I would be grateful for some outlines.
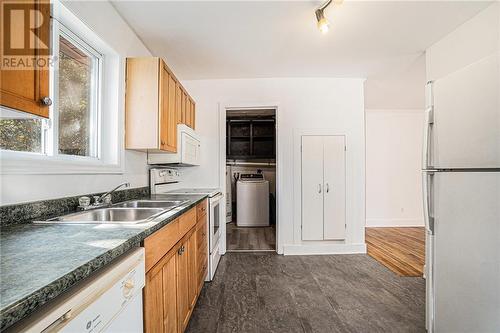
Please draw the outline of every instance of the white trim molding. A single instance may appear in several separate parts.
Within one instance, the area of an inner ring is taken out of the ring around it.
[[[282,208],[282,183],[281,179],[283,170],[283,156],[281,146],[281,141],[279,135],[280,114],[281,115],[279,103],[271,102],[267,103],[257,102],[253,103],[245,102],[226,101],[224,102],[219,102],[219,167],[219,186],[225,194],[226,180],[225,181],[226,164],[226,110],[248,110],[271,109],[275,109],[276,125],[276,185],[276,252],[283,255],[282,232],[283,222],[280,217],[284,214],[280,211]],[[221,247],[221,252],[223,255],[226,251],[226,246],[225,225],[223,230],[221,230],[223,239]],[[224,200],[223,204],[225,217],[226,208]]]
[[[363,244],[311,244],[303,243],[301,244],[290,244],[284,245],[284,255],[321,255],[344,254],[366,254],[366,244],[362,243]]]
[[[415,218],[366,218],[366,227],[424,227],[425,225],[423,219]]]

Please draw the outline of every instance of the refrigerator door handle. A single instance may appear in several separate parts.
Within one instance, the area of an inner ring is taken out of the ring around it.
[[[430,155],[431,133],[431,126],[433,125],[434,121],[433,93],[432,90],[433,81],[429,81],[426,85],[426,109],[424,115],[424,127],[423,140],[422,159],[423,169],[426,169],[430,167],[430,160],[429,155]]]
[[[433,182],[434,172],[424,172],[422,181],[423,187],[423,200],[424,216],[425,228],[428,233],[432,235],[434,234],[434,217],[432,204],[433,200]]]

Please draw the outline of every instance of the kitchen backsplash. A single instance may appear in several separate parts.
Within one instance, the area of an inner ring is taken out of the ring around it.
[[[34,220],[43,220],[76,211],[79,204],[77,199],[82,196],[87,196],[91,197],[95,195],[101,195],[103,193],[85,194],[77,196],[39,201],[19,204],[0,206],[0,227],[17,224],[29,223]],[[149,187],[142,187],[138,188],[135,188],[117,191],[112,194],[113,203],[134,199],[142,198],[149,195],[150,192]]]

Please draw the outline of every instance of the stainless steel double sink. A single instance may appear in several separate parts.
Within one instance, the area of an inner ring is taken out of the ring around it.
[[[150,200],[133,200],[112,205],[108,207],[96,208],[57,217],[49,219],[45,221],[37,221],[33,223],[75,224],[101,224],[108,223],[131,224],[142,223],[150,221],[162,214],[175,208],[187,202],[187,200],[164,200],[160,201]]]

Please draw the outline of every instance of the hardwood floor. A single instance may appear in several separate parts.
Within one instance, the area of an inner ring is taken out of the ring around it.
[[[204,285],[187,329],[186,333],[223,333],[227,332],[250,333],[273,332],[279,333],[310,332],[324,333],[337,332],[356,333],[425,332],[425,280],[417,277],[400,277],[367,255],[283,256],[271,253],[255,252],[253,253],[227,253],[222,258],[213,281]]]
[[[226,224],[227,244],[227,251],[252,251],[275,250],[276,235],[275,230],[275,226],[263,227],[237,227],[234,222]]]
[[[425,259],[425,231],[423,227],[382,227],[384,228],[366,227],[366,235],[367,253],[371,256],[394,272],[401,276],[422,276]]]

